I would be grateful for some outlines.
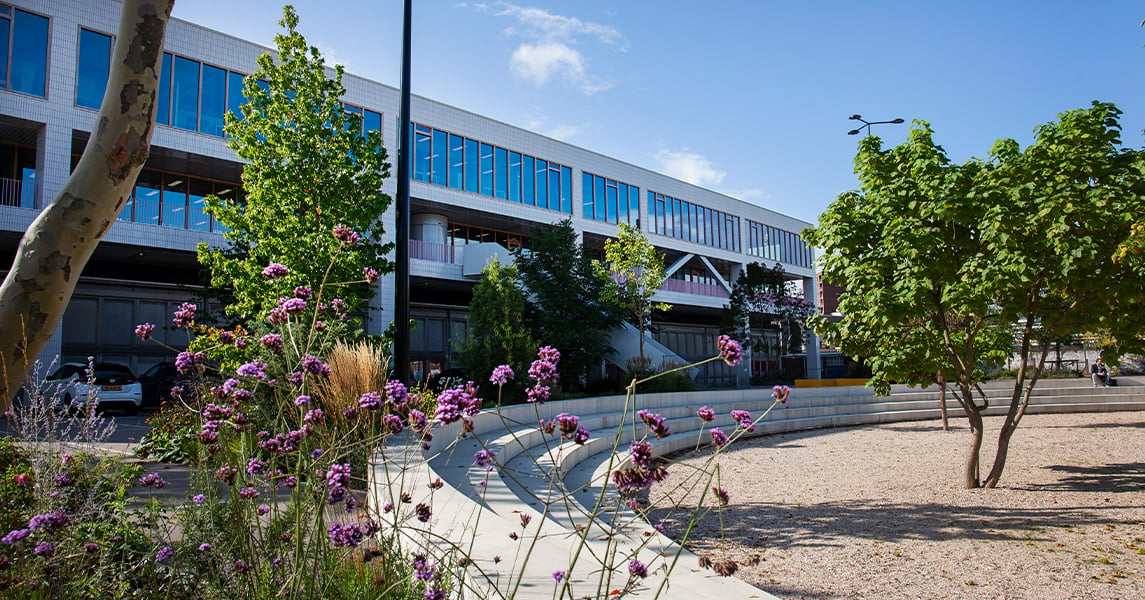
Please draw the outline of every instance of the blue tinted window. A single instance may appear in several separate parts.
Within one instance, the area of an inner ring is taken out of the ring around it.
[[[535,159],[536,177],[535,183],[536,185],[536,206],[546,208],[548,207],[548,170],[547,161],[540,159]]]
[[[706,209],[700,206],[697,215],[697,241],[702,244],[707,244],[707,239],[705,229],[705,217]]]
[[[489,196],[493,196],[493,148],[491,145],[482,143],[480,146],[480,162],[481,184],[480,193]]]
[[[164,53],[161,66],[160,81],[158,95],[158,107],[156,121],[162,124],[170,125],[171,85],[171,76],[173,68],[172,63],[173,56],[169,53]]]
[[[171,124],[176,127],[195,131],[197,127],[197,114],[199,90],[199,71],[200,65],[197,61],[175,56],[172,77],[172,109]]]
[[[594,176],[586,172],[582,172],[582,217],[587,218],[593,218],[594,214],[593,187]]]
[[[202,87],[199,129],[202,133],[223,137],[224,114],[226,107],[226,94],[227,74],[225,70],[208,65],[203,65],[202,72]]]
[[[432,148],[433,153],[432,158],[432,182],[439,185],[447,185],[449,172],[449,146],[448,141],[449,135],[446,131],[434,130]]]
[[[430,128],[419,125],[415,125],[413,134],[414,138],[413,147],[414,151],[413,156],[413,179],[421,181],[430,181],[430,176],[432,168],[432,138]]]
[[[10,75],[10,89],[42,97],[45,96],[45,87],[47,67],[48,18],[16,9],[12,26],[11,66]]]
[[[560,209],[562,213],[572,214],[572,170],[568,167],[561,167],[561,205]]]
[[[622,223],[629,223],[628,214],[628,195],[629,197],[628,185],[623,183],[618,183],[618,221]]]
[[[161,224],[166,227],[187,228],[187,184],[184,178],[178,175],[166,175],[164,182],[164,188],[162,194],[162,209]]]
[[[635,186],[629,186],[629,222],[635,224],[639,219],[639,188]]]
[[[78,55],[76,105],[96,109],[100,107],[108,79],[110,66],[111,36],[84,29],[80,29],[80,34]]]
[[[464,152],[465,144],[465,139],[460,136],[449,134],[449,174],[448,176],[449,186],[455,189],[463,189],[465,180],[465,156]]]
[[[507,199],[507,177],[508,173],[507,162],[507,151],[502,148],[496,148],[494,152],[494,197],[501,199]]]
[[[363,127],[365,132],[376,131],[381,132],[382,125],[381,120],[381,114],[367,109],[363,113]]]
[[[514,152],[509,152],[508,191],[508,200],[520,203],[521,175],[521,157],[520,153]]]
[[[9,18],[0,18],[0,88],[4,88],[8,87],[7,67],[8,65],[8,42],[11,29],[11,22]]]
[[[606,220],[610,223],[618,223],[617,213],[618,215],[618,190],[615,183],[609,182],[606,188]]]
[[[474,193],[479,193],[480,189],[480,171],[479,144],[476,140],[465,139],[465,190]]]
[[[193,179],[190,181],[189,200],[189,208],[188,227],[190,230],[203,232],[210,231],[211,227],[211,217],[204,212],[205,201],[205,197],[212,193],[212,184],[207,181]]]
[[[532,205],[536,205],[535,196],[535,161],[533,157],[524,155],[522,169],[523,186],[522,191],[522,199],[525,204]]]
[[[548,208],[555,211],[560,209],[560,171],[557,165],[550,163],[549,174],[549,197]]]
[[[594,177],[593,185],[594,189],[594,212],[592,216],[595,220],[603,221],[606,220],[607,211],[606,206],[606,190],[605,192],[606,180],[602,177]]]
[[[134,192],[134,222],[158,225],[160,212],[162,183],[162,175],[156,171],[142,170],[137,179]]]
[[[242,115],[241,107],[246,101],[243,91],[244,89],[244,75],[236,72],[229,72],[228,77],[227,102],[227,110],[232,113],[237,117],[241,119]]]

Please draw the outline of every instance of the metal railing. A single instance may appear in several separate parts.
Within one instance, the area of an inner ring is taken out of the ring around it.
[[[460,253],[456,251],[455,247],[451,245],[437,243],[411,239],[409,242],[410,246],[410,257],[412,258],[450,264],[461,264],[461,258]]]
[[[0,205],[27,208],[35,208],[35,187],[34,183],[18,180],[6,178],[0,178]]]
[[[729,298],[729,294],[723,287],[718,285],[699,282],[693,282],[676,279],[666,279],[660,289],[666,291],[720,298]]]

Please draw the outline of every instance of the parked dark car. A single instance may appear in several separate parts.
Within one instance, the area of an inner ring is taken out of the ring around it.
[[[163,400],[171,399],[171,389],[176,386],[184,386],[192,382],[189,376],[179,373],[174,362],[164,362],[154,365],[139,377],[142,387],[143,405],[150,407],[159,405]]]

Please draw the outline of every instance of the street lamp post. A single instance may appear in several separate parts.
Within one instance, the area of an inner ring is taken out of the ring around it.
[[[849,117],[849,120],[856,120],[862,122],[863,125],[848,132],[848,135],[857,135],[865,129],[868,136],[870,134],[870,128],[872,125],[889,124],[900,124],[904,123],[904,119],[900,118],[884,121],[867,121],[857,114],[854,114]]]
[[[397,380],[405,384],[412,384],[410,377],[409,236],[410,222],[410,166],[413,150],[410,146],[410,103],[411,23],[412,0],[404,0],[399,127],[398,140],[396,217],[395,295],[394,366]]]

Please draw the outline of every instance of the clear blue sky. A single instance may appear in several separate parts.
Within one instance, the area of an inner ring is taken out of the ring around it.
[[[707,187],[812,222],[840,192],[856,187],[852,161],[858,137],[845,135],[856,123],[846,118],[855,112],[870,120],[921,119],[932,122],[938,141],[957,162],[986,154],[996,139],[1007,136],[1029,144],[1035,126],[1092,100],[1113,101],[1123,110],[1124,144],[1140,149],[1145,143],[1145,2],[1125,0],[1055,1],[817,1],[541,0],[497,1],[417,0],[414,4],[413,92]],[[343,63],[349,72],[395,86],[399,84],[402,0],[297,0],[301,32],[333,62]],[[269,46],[277,30],[282,4],[263,0],[178,0],[173,13],[177,17]],[[883,125],[875,132],[891,145],[904,141],[908,125]]]

